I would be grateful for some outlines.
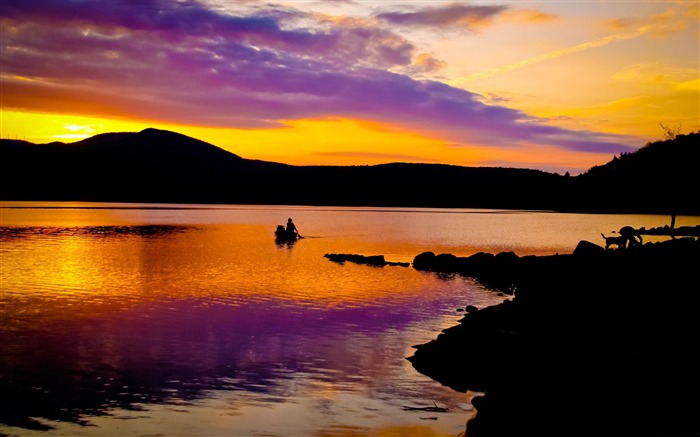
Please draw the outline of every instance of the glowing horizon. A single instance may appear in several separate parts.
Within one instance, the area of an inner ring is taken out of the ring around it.
[[[54,141],[73,142],[104,132],[140,131],[148,127],[175,131],[215,145],[243,157],[299,165],[370,165],[396,161],[533,168],[547,171],[579,173],[662,137],[661,124],[682,127],[684,134],[700,130],[700,72],[698,3],[688,1],[603,4],[488,2],[419,2],[406,6],[366,1],[340,2],[282,1],[268,4],[179,1],[144,2],[137,7],[118,0],[107,3],[90,0],[46,1],[39,5],[9,0],[1,10],[0,136],[42,143]]]

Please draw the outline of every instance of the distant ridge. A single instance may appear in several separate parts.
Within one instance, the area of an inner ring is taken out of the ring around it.
[[[190,164],[204,163],[209,164],[218,160],[223,160],[226,166],[238,164],[244,159],[236,155],[211,144],[179,133],[151,128],[147,128],[139,132],[104,133],[71,144],[59,143],[50,143],[56,147],[74,150],[81,150],[86,152],[99,153],[112,156],[123,156],[130,159],[149,160],[162,162],[168,162],[179,165],[186,160],[191,160]]]
[[[0,157],[4,165],[0,177],[2,200],[80,200],[84,201],[315,205],[525,209],[584,212],[685,214],[700,215],[700,207],[691,194],[696,192],[700,181],[696,167],[700,148],[700,132],[679,136],[672,140],[655,142],[574,177],[521,168],[469,167],[439,164],[398,163],[362,166],[295,166],[272,162],[246,159],[206,142],[175,132],[150,128],[138,132],[122,132],[101,134],[70,144],[60,143],[36,144],[19,140],[0,139]]]

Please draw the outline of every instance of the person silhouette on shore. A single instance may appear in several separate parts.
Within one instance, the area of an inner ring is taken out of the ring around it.
[[[293,222],[292,218],[288,218],[286,229],[287,236],[290,238],[301,238],[295,224]]]
[[[643,244],[643,239],[639,231],[630,226],[623,226],[619,231],[620,236],[626,240],[625,245],[628,248],[634,246]]]

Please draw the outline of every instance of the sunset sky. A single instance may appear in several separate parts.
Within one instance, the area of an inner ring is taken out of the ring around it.
[[[369,165],[398,161],[531,168],[576,174],[663,137],[661,123],[688,133],[700,130],[700,1],[473,1],[469,2],[356,0],[258,1],[254,0],[3,0],[0,6],[1,34],[0,51],[1,137],[44,143],[54,141],[72,142],[104,132],[138,131],[150,127],[176,131],[211,143],[243,157],[301,165]]]

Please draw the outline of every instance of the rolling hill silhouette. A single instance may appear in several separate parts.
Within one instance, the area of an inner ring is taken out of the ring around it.
[[[700,211],[700,202],[697,201],[700,184],[700,131],[686,135],[678,135],[675,139],[650,143],[632,153],[624,153],[603,165],[594,167],[576,178],[578,184],[575,196],[579,203],[601,211],[624,212],[650,212],[665,211],[672,213],[698,215]]]
[[[118,202],[335,205],[340,206],[391,206],[516,209],[535,209],[575,212],[647,213],[700,215],[700,207],[693,197],[699,182],[696,169],[700,147],[700,132],[650,144],[635,152],[616,157],[608,163],[573,177],[529,169],[493,167],[469,167],[439,164],[396,163],[367,166],[295,166],[272,162],[246,159],[208,143],[174,132],[149,128],[137,133],[107,133],[69,144],[57,142],[38,144],[17,140],[0,139],[0,157],[4,165],[0,178],[2,200],[69,200]]]

